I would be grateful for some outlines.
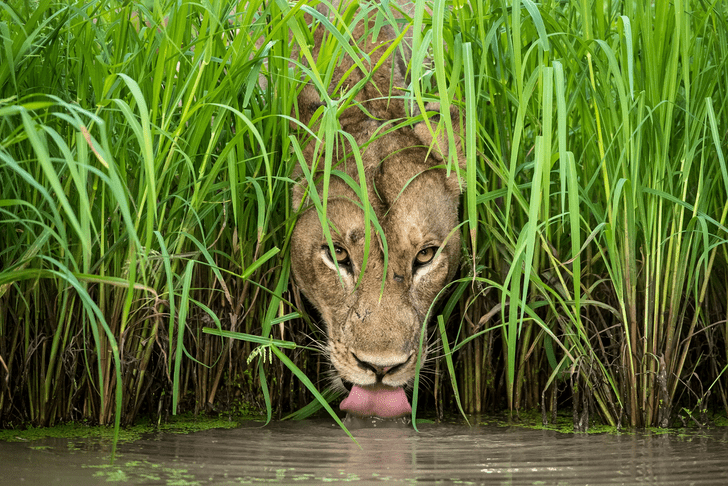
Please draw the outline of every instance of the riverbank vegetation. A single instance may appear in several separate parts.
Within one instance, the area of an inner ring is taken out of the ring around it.
[[[315,348],[325,338],[289,279],[288,243],[295,216],[291,209],[289,177],[299,158],[295,98],[304,78],[325,84],[329,66],[342,56],[355,54],[366,71],[368,59],[355,49],[341,50],[354,10],[327,25],[335,40],[328,59],[309,69],[297,62],[311,40],[310,2],[264,1],[88,1],[18,0],[0,4],[0,426],[47,425],[69,420],[132,424],[140,414],[160,417],[181,411],[229,411],[248,403],[280,418],[316,400],[314,388],[330,399],[327,361]],[[563,406],[573,408],[575,428],[586,428],[591,413],[614,426],[669,426],[680,414],[702,422],[707,409],[728,409],[728,222],[728,7],[724,1],[629,1],[433,0],[403,14],[391,1],[360,6],[410,34],[396,40],[413,44],[412,89],[401,94],[419,105],[431,99],[462,108],[468,140],[467,190],[462,199],[463,260],[460,275],[433,313],[429,334],[436,350],[419,376],[415,405],[441,413],[457,411],[456,390],[466,413],[541,407],[545,418]],[[354,93],[349,90],[323,107],[321,131],[336,132],[335,114]]]

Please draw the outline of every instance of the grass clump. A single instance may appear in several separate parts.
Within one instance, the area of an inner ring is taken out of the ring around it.
[[[325,338],[305,315],[299,294],[289,286],[288,241],[295,219],[288,196],[298,140],[294,137],[296,93],[306,79],[325,73],[347,50],[334,48],[328,63],[304,70],[296,57],[312,31],[300,4],[276,1],[231,2],[112,1],[66,2],[43,0],[0,5],[0,425],[50,425],[68,419],[131,425],[139,415],[226,410],[242,403],[282,415],[321,397],[326,359],[305,346]],[[722,2],[561,2],[440,0],[417,5],[412,19],[386,2],[380,7],[397,13],[399,29],[413,29],[412,98],[418,103],[433,99],[463,107],[469,140],[468,187],[463,200],[463,262],[461,276],[434,322],[452,353],[434,361],[434,376],[422,390],[419,406],[451,411],[457,403],[448,373],[452,373],[465,411],[573,407],[576,422],[587,411],[615,427],[669,426],[680,409],[727,408],[728,176],[725,153],[728,118],[728,7]]]
[[[5,4],[0,14],[4,49],[0,72],[0,157],[2,238],[0,346],[3,387],[0,396],[1,422],[50,425],[60,420],[92,420],[99,423],[132,423],[141,409],[147,412],[212,409],[222,387],[228,401],[256,399],[246,387],[245,370],[230,366],[229,358],[249,354],[251,346],[201,334],[205,326],[260,333],[262,308],[272,309],[264,323],[270,329],[281,294],[288,278],[278,254],[285,243],[287,208],[287,126],[278,115],[291,112],[294,97],[286,64],[288,35],[266,21],[267,16],[280,17],[276,6],[260,3],[238,13],[233,3],[196,4],[119,2],[45,2]],[[280,95],[259,86],[261,67],[269,56],[271,60],[263,74]]]

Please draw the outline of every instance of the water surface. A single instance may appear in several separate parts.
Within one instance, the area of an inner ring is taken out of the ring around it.
[[[643,433],[601,434],[569,434],[512,427],[421,424],[419,433],[410,428],[367,428],[353,431],[358,445],[329,420],[310,421],[273,423],[265,427],[253,422],[231,429],[217,429],[183,435],[167,433],[152,434],[138,441],[120,444],[115,465],[108,466],[110,443],[97,440],[44,439],[26,442],[0,442],[0,485],[43,484],[87,485],[98,484],[199,485],[232,485],[268,482],[286,484],[315,484],[326,482],[457,484],[529,485],[544,484],[574,485],[597,484],[728,485],[728,431],[721,429],[691,432],[687,435]]]

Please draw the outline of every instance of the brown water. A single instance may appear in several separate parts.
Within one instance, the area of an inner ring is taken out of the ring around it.
[[[0,442],[0,484],[63,484],[68,486],[97,484],[202,485],[231,485],[267,482],[286,484],[317,484],[325,482],[473,484],[516,485],[546,484],[575,485],[597,484],[728,485],[728,432],[724,429],[696,432],[684,436],[646,433],[628,434],[564,434],[513,427],[478,426],[474,427],[440,424],[421,425],[419,433],[410,428],[368,428],[354,431],[359,447],[329,420],[273,423],[266,427],[252,422],[235,429],[205,431],[186,435],[159,433],[131,443],[121,444],[114,466],[108,466],[110,445],[106,442],[51,439],[19,443]]]

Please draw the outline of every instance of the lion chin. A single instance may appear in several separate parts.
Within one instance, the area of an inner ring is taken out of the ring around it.
[[[328,355],[339,378],[352,388],[340,405],[341,409],[357,416],[399,417],[412,411],[404,389],[415,377],[420,337],[428,310],[442,289],[455,275],[459,262],[458,204],[462,185],[454,169],[448,170],[441,154],[449,152],[445,137],[433,138],[432,132],[438,133],[438,116],[431,118],[428,128],[424,122],[407,124],[401,92],[406,87],[404,62],[394,54],[385,59],[380,56],[390,51],[384,45],[397,37],[388,25],[380,29],[376,42],[364,34],[373,30],[376,8],[352,30],[359,48],[368,53],[372,66],[380,66],[354,98],[357,103],[342,112],[339,119],[341,126],[351,137],[337,142],[332,158],[335,171],[329,179],[326,214],[332,245],[325,236],[319,215],[311,203],[307,189],[323,197],[323,187],[312,143],[304,149],[304,159],[318,185],[309,189],[300,169],[293,176],[300,181],[293,186],[293,208],[299,215],[291,237],[291,262],[294,281],[304,295],[319,311],[326,326]],[[351,59],[344,58],[335,70],[329,95],[334,97],[334,86],[355,85],[364,78]],[[322,103],[311,85],[303,87],[298,100],[298,117],[304,123],[310,125],[313,113]],[[363,175],[371,215],[368,222],[363,209],[364,203],[350,184],[354,181],[360,182]],[[359,174],[350,143],[351,138],[359,149],[365,173]],[[322,36],[321,26],[315,30],[313,55],[317,58]],[[455,150],[462,166],[464,160],[459,133]],[[391,98],[381,101],[388,92]],[[457,133],[461,125],[454,123]]]

